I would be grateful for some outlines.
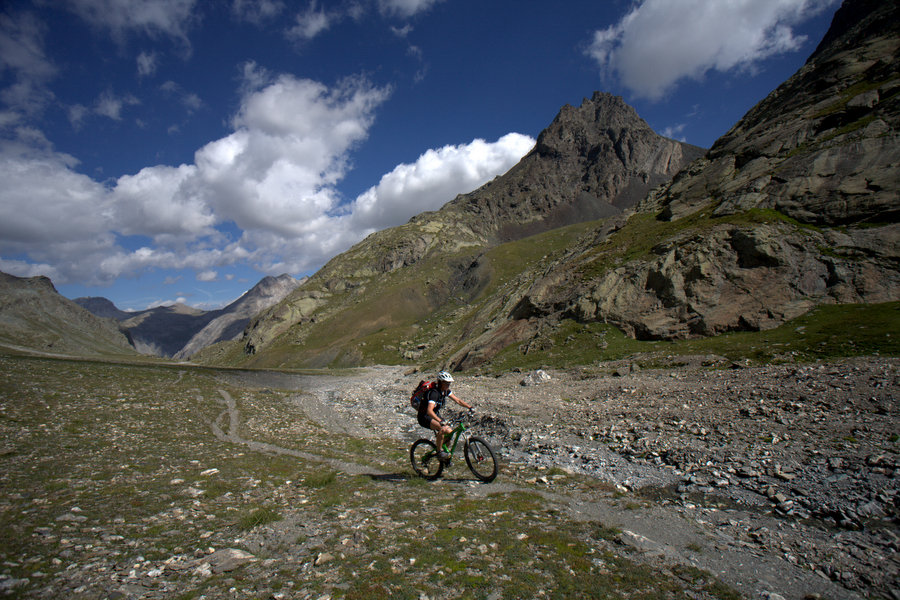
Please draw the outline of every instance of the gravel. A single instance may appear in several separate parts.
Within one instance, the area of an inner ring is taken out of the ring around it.
[[[750,367],[732,364],[718,357],[678,358],[679,368],[642,370],[627,362],[606,364],[587,370],[510,373],[498,377],[458,375],[453,392],[477,407],[476,430],[500,448],[504,462],[591,476],[654,504],[671,514],[705,522],[713,536],[725,536],[736,553],[779,558],[843,589],[874,597],[900,598],[900,533],[897,526],[900,513],[897,398],[900,384],[897,359],[873,357],[821,363]],[[394,367],[377,367],[355,377],[305,382],[310,393],[297,399],[312,418],[347,434],[386,436],[409,442],[423,434],[406,399],[424,373],[405,373]]]

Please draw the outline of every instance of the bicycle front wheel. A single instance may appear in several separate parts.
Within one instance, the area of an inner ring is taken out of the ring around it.
[[[414,471],[420,476],[426,479],[431,480],[437,479],[441,474],[444,466],[439,457],[437,448],[433,441],[425,439],[419,439],[410,447],[410,457]]]
[[[476,477],[484,482],[490,482],[494,480],[498,473],[498,464],[493,451],[487,443],[482,439],[478,437],[471,437],[466,442],[464,449],[465,458],[469,468]]]

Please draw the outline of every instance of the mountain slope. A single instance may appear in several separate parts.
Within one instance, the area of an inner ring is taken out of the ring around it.
[[[38,351],[86,356],[109,355],[130,355],[134,354],[126,336],[113,320],[97,317],[59,294],[47,277],[20,278],[0,272],[0,341],[5,344],[24,347]]]
[[[219,342],[235,339],[240,336],[252,317],[281,300],[302,283],[302,280],[298,280],[285,273],[277,277],[268,276],[264,278],[240,298],[223,309],[208,314],[215,316],[186,343],[173,357],[180,359],[185,359],[206,347]]]
[[[898,133],[900,21],[897,4],[863,1],[848,2],[836,13],[831,30],[804,67],[754,108],[712,147],[709,153],[637,205],[637,213],[610,232],[595,231],[572,246],[571,252],[530,288],[510,314],[509,321],[552,324],[562,319],[613,323],[631,336],[646,339],[666,339],[712,335],[726,331],[770,329],[823,303],[877,303],[900,300],[900,226],[896,223],[900,201],[900,137]],[[488,331],[455,356],[454,365],[466,368],[490,359],[498,338],[511,342],[498,331]]]
[[[488,260],[478,262],[478,256],[501,243],[518,240],[540,232],[620,213],[652,186],[671,177],[680,168],[703,153],[702,149],[658,136],[618,97],[597,93],[577,108],[566,106],[539,138],[535,148],[513,169],[470,194],[461,195],[438,211],[420,214],[405,225],[373,234],[343,254],[334,258],[288,298],[250,323],[243,342],[244,352],[259,355],[249,361],[254,364],[356,364],[366,352],[356,346],[373,331],[396,329],[396,335],[402,337],[435,311],[443,310],[463,299],[466,303],[499,282]],[[277,358],[262,356],[273,343],[282,345]],[[239,354],[232,352],[231,362],[245,362]],[[404,354],[397,348],[393,361]]]

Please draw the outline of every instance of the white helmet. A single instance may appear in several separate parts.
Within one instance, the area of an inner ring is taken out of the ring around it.
[[[453,382],[454,380],[450,373],[449,373],[445,371],[440,371],[437,376],[437,380],[443,382]]]

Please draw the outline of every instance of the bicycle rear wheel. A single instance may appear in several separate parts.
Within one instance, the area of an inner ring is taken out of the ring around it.
[[[493,451],[490,447],[483,439],[473,436],[467,440],[464,449],[465,458],[469,468],[476,477],[482,481],[486,482],[490,482],[494,480],[498,473],[498,464]]]
[[[441,475],[444,465],[439,458],[437,447],[432,441],[425,439],[419,439],[410,447],[410,457],[414,471],[420,476],[426,479],[431,480],[437,479]]]

